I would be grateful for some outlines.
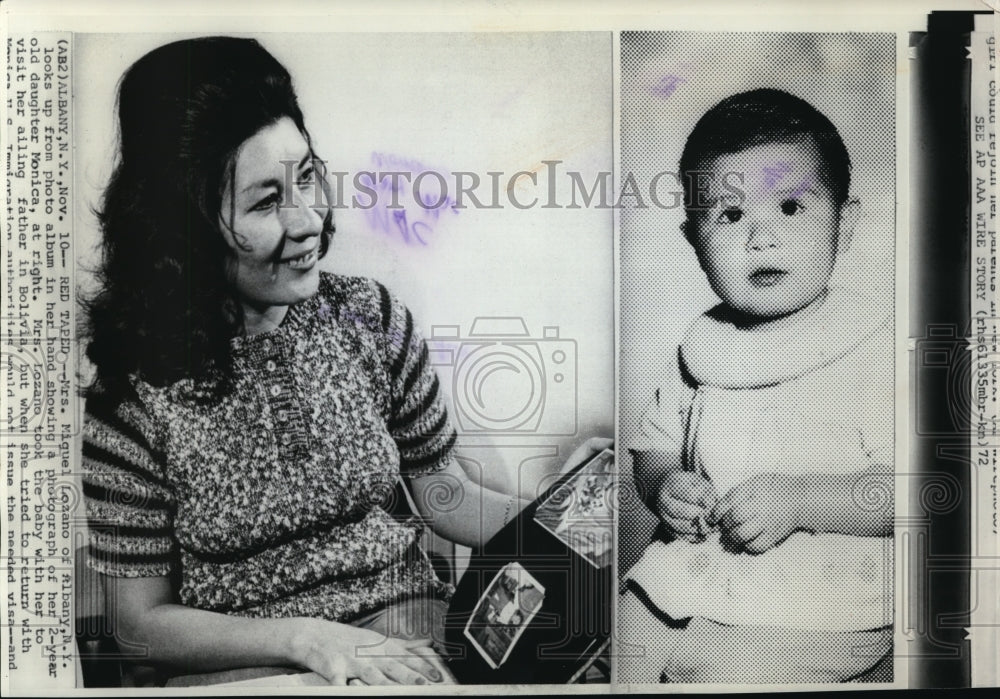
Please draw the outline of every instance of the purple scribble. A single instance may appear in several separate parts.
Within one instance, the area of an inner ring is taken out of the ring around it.
[[[415,221],[409,221],[406,209],[395,209],[390,211],[383,205],[377,205],[366,212],[369,223],[373,228],[387,234],[399,234],[404,243],[409,244],[413,242],[426,246],[428,242],[425,236],[429,236],[433,231],[432,227],[427,223],[421,220]]]
[[[773,189],[784,176],[792,170],[791,164],[785,162],[781,162],[771,166],[765,166],[763,169],[765,190]]]
[[[659,81],[652,89],[653,94],[663,99],[671,97],[681,83],[688,82],[686,78],[671,74],[661,77]]]
[[[391,153],[373,152],[370,158],[381,175],[376,183],[373,178],[368,178],[368,185],[377,192],[377,198],[373,206],[366,211],[366,218],[373,229],[389,235],[398,235],[405,244],[418,244],[426,247],[443,210],[450,210],[454,215],[459,213],[455,200],[447,194],[447,184],[438,196],[424,191],[417,185],[422,183],[424,173],[436,175],[439,182],[446,183],[446,179],[440,171],[429,167],[417,160]],[[412,191],[404,192],[404,179]],[[407,208],[406,204],[417,204],[417,209]],[[383,171],[385,167],[393,168],[392,172]],[[392,177],[384,176],[390,174],[396,175]]]

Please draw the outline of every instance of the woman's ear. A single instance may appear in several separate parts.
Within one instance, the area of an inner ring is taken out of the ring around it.
[[[851,197],[841,205],[838,228],[838,235],[837,250],[839,254],[848,250],[852,241],[855,228],[860,212],[860,203],[857,198]]]

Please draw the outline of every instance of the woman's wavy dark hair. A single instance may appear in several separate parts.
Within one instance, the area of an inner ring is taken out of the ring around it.
[[[119,153],[98,214],[103,236],[103,257],[98,271],[99,291],[87,301],[89,343],[86,354],[98,370],[93,388],[113,392],[125,389],[130,374],[158,386],[184,378],[198,378],[213,372],[230,375],[229,340],[242,330],[242,311],[228,280],[227,263],[234,255],[218,229],[223,193],[231,177],[242,142],[285,116],[291,118],[312,148],[288,71],[255,40],[226,37],[210,37],[175,42],[153,50],[131,66],[121,79],[118,95]],[[320,255],[326,255],[333,229],[332,210],[328,209],[320,244]],[[323,163],[313,154],[319,173]],[[329,198],[329,188],[324,178],[321,183]]]

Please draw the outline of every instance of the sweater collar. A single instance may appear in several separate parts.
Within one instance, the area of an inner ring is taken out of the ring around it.
[[[679,349],[681,365],[696,383],[731,389],[761,388],[793,379],[832,362],[844,356],[890,319],[881,302],[832,288],[819,305],[767,324],[751,327],[738,326],[726,319],[718,306],[695,319],[691,325]]]
[[[291,332],[303,325],[310,315],[315,314],[319,309],[320,301],[317,294],[310,298],[290,306],[278,327],[268,331],[249,335],[240,335],[230,339],[230,344],[234,357],[240,357],[245,355],[270,354],[274,348],[282,344]]]

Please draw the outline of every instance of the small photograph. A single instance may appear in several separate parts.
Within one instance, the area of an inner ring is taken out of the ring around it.
[[[554,492],[537,508],[534,519],[537,523],[597,568],[602,568],[612,563],[613,543],[614,504],[616,500],[614,472],[614,451],[606,449],[595,457]]]
[[[491,668],[496,669],[505,662],[531,620],[542,606],[546,589],[526,570],[519,563],[511,562],[504,566],[494,578],[480,599],[464,630],[465,635]]]

